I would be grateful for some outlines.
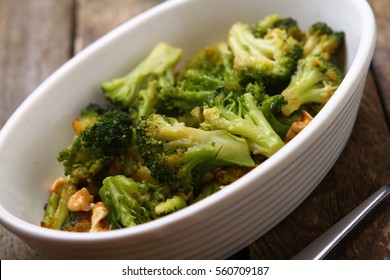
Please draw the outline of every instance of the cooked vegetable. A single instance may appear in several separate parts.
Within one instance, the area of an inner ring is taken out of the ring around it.
[[[129,73],[126,76],[102,83],[101,86],[105,97],[111,102],[122,107],[130,110],[135,119],[153,112],[155,104],[157,101],[157,88],[169,86],[173,85],[174,81],[174,72],[176,65],[182,57],[182,50],[171,46],[166,43],[159,43],[145,59],[140,63]]]
[[[295,19],[290,17],[286,18],[281,18],[281,16],[277,14],[272,14],[265,17],[259,21],[254,24],[251,28],[253,33],[255,37],[260,38],[264,37],[268,32],[271,29],[277,28],[282,29],[286,31],[288,35],[294,37],[297,41],[301,42],[305,40],[306,36],[305,32],[299,27],[298,23]]]
[[[78,184],[85,183],[90,177],[95,175],[105,167],[119,158],[131,146],[133,139],[133,130],[131,129],[133,122],[129,114],[116,110],[110,110],[98,117],[94,123],[83,130],[73,141],[69,146],[61,151],[58,156],[58,161],[63,163],[65,175],[69,175],[71,183]]]
[[[45,214],[41,223],[42,228],[43,227],[55,229],[60,229],[65,220],[68,218],[70,210],[68,209],[67,204],[70,197],[77,191],[76,187],[68,182],[66,182],[61,189],[60,194],[52,192],[49,198],[49,202],[46,209]]]
[[[300,112],[297,112],[288,116],[285,116],[282,111],[282,109],[287,103],[287,101],[283,95],[279,94],[277,95],[269,96],[264,99],[261,103],[260,108],[268,122],[281,139],[285,139],[285,137],[292,124],[297,121],[300,120],[301,116]]]
[[[228,40],[228,44],[234,56],[233,62],[233,66],[240,74],[243,82],[259,82],[265,85],[268,94],[277,94],[287,85],[296,68],[297,62],[302,56],[302,46],[294,37],[289,35],[285,29],[277,28],[270,28],[264,36],[259,38],[252,32],[250,25],[239,22],[236,22],[229,31]]]
[[[99,194],[104,204],[109,209],[108,220],[113,228],[118,228],[134,226],[143,223],[150,221],[158,217],[163,213],[160,211],[156,212],[155,208],[162,202],[166,201],[170,195],[170,188],[159,186],[146,182],[138,183],[133,180],[122,175],[114,176],[108,177],[103,181],[103,185],[100,190]]]
[[[306,127],[335,92],[344,77],[334,57],[341,48],[344,36],[344,32],[335,32],[324,23],[314,23],[306,33],[298,25],[297,19],[272,14],[251,25],[239,22],[232,25],[224,41],[206,46],[195,53],[182,63],[183,50],[164,43],[157,44],[145,58],[124,76],[101,83],[101,89],[107,104],[91,104],[85,107],[74,120],[72,125],[75,135],[69,146],[60,151],[57,160],[63,164],[64,174],[53,183],[41,225],[48,228],[70,231],[97,232],[136,226],[170,214],[197,202],[230,185],[277,152]]]
[[[299,109],[301,105],[309,103],[314,103],[322,106],[329,100],[340,84],[343,79],[343,75],[340,69],[336,65],[331,62],[326,60],[320,55],[310,55],[299,61],[297,70],[291,79],[290,84],[286,87],[281,94],[286,98],[287,104],[282,109],[283,113],[287,116]]]
[[[332,54],[334,54],[340,47],[343,44],[345,35],[344,32],[336,32],[325,23],[323,22],[317,22],[310,27],[308,33],[306,41],[303,47],[303,52],[304,56],[315,55],[321,55],[324,59],[329,60]]]
[[[80,117],[75,119],[72,123],[73,128],[76,135],[80,135],[81,131],[82,131],[94,123],[95,123],[98,117],[108,111],[111,108],[108,106],[104,106],[97,104],[90,103],[87,107],[86,107],[81,110]]]
[[[218,88],[227,84],[239,84],[237,74],[233,69],[233,57],[225,42],[219,44],[208,46],[196,52],[194,56],[190,58],[177,74],[175,85],[162,87],[159,97],[159,110],[164,113],[176,116],[190,111],[197,106],[201,106],[206,99]]]
[[[241,137],[247,140],[251,151],[255,155],[260,154],[269,157],[284,146],[284,142],[278,135],[265,117],[261,107],[256,100],[255,94],[260,94],[260,86],[249,84],[243,92],[234,89],[222,88],[210,97],[203,109],[204,121],[201,125],[203,129],[218,130],[224,130]]]
[[[225,130],[206,131],[201,129],[189,127],[173,118],[166,117],[158,114],[154,114],[144,118],[138,123],[137,130],[137,147],[146,164],[151,171],[152,175],[157,181],[170,186],[175,193],[190,195],[193,191],[197,192],[202,182],[203,176],[209,171],[216,168],[227,166],[235,166],[254,167],[254,163],[250,155],[249,149],[246,140],[235,136]]]

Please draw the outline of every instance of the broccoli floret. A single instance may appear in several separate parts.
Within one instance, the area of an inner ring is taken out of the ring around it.
[[[271,14],[267,16],[266,16],[251,26],[251,31],[256,38],[262,38],[268,33],[269,29],[273,28],[275,24],[281,20],[281,16],[280,15],[275,13],[276,14]]]
[[[144,60],[140,63],[129,73],[126,76],[102,83],[101,88],[106,98],[112,103],[132,111],[135,119],[153,112],[155,104],[157,100],[157,87],[164,87],[174,85],[175,73],[175,68],[182,56],[182,49],[175,48],[166,43],[159,43]]]
[[[302,104],[315,103],[322,106],[329,100],[340,84],[343,78],[343,74],[339,68],[336,65],[319,55],[311,55],[300,60],[297,69],[296,73],[292,76],[291,81],[287,88],[281,93],[287,99],[287,104],[282,109],[283,114],[287,116],[299,109]]]
[[[61,151],[58,156],[58,161],[63,163],[64,167],[64,174],[70,176],[70,181],[75,184],[79,184],[87,181],[87,179],[96,174],[106,166],[125,153],[126,149],[133,143],[133,122],[129,114],[118,110],[110,110],[97,118],[95,122],[80,133],[72,142],[69,146]]]
[[[267,16],[253,25],[251,26],[253,35],[258,38],[262,38],[268,33],[269,29],[277,28],[281,29],[286,30],[287,34],[295,38],[298,42],[302,42],[305,39],[306,35],[301,29],[298,24],[296,20],[290,17],[286,18],[281,18],[281,16],[277,14],[272,14]]]
[[[259,87],[251,84],[249,84],[244,92],[240,91],[223,88],[217,91],[212,95],[203,109],[204,122],[200,125],[205,129],[212,129],[210,130],[222,129],[234,134],[245,138],[248,142],[251,152],[256,155],[259,154],[269,157],[281,148],[285,144],[274,130],[266,118],[255,97],[258,93]]]
[[[279,95],[270,96],[266,97],[261,103],[260,107],[265,117],[268,121],[277,134],[282,138],[280,139],[285,139],[286,134],[289,129],[294,122],[300,119],[301,114],[297,113],[298,114],[292,114],[289,116],[284,116],[282,112],[283,106],[287,104],[286,100],[283,95],[277,94]]]
[[[344,41],[345,34],[341,30],[340,32],[336,32],[325,23],[319,22],[312,25],[309,29],[306,40],[303,46],[303,54],[305,57],[313,54],[320,55],[325,59],[329,60],[334,53],[338,50]]]
[[[76,135],[80,135],[81,131],[82,131],[86,128],[91,125],[96,121],[98,117],[106,112],[111,109],[111,106],[105,106],[97,104],[92,103],[87,106],[81,110],[80,115],[79,117],[75,119],[72,123],[73,128]]]
[[[306,35],[304,31],[299,27],[298,22],[293,18],[289,17],[287,18],[283,18],[281,19],[272,26],[272,28],[277,28],[285,30],[289,36],[291,36],[301,43],[302,42],[306,39]]]
[[[174,118],[170,118],[159,114],[153,114],[142,119],[137,126],[137,134],[136,141],[139,152],[144,159],[154,178],[160,183],[170,186],[175,193],[182,193],[189,196],[192,192],[197,193],[205,173],[212,169],[227,166],[242,166],[253,167],[254,163],[250,155],[247,142],[243,139],[235,136],[224,130],[206,131],[196,128],[188,127]]]
[[[213,93],[216,88],[229,84],[238,84],[238,77],[232,66],[233,60],[232,53],[229,51],[226,42],[215,45],[211,45],[204,48],[195,53],[178,72],[177,79],[174,86],[166,87],[162,87],[159,96],[159,110],[165,114],[179,115],[192,110],[194,107],[202,105],[209,95]]]
[[[171,192],[169,188],[160,186],[146,182],[136,182],[131,178],[126,177],[122,175],[118,175],[108,177],[103,181],[103,185],[99,191],[100,198],[109,211],[108,218],[112,228],[117,228],[130,227],[150,221],[159,217],[164,213],[156,212],[155,208],[159,205],[167,200],[171,196]]]
[[[268,94],[273,95],[279,93],[289,83],[290,79],[296,68],[297,62],[302,56],[302,45],[293,37],[288,35],[285,29],[275,28],[269,29],[266,35],[261,38],[256,38],[252,32],[249,25],[238,22],[231,27],[228,36],[228,44],[234,56],[233,67],[240,73],[243,83],[254,82],[259,82],[264,84]]]

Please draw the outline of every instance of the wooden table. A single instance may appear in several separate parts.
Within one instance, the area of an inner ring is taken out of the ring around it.
[[[289,259],[301,250],[359,204],[378,188],[390,180],[390,146],[389,137],[390,103],[390,49],[388,45],[390,38],[390,0],[369,0],[377,17],[378,31],[377,46],[355,127],[346,148],[330,172],[314,192],[290,215],[271,231],[231,258],[236,259]],[[104,34],[128,19],[163,1],[156,0],[0,0],[0,129],[4,124],[10,115],[32,90],[62,64],[82,49]],[[328,259],[390,259],[390,200],[379,207],[328,255]],[[40,259],[37,255],[16,237],[0,226],[0,259]]]

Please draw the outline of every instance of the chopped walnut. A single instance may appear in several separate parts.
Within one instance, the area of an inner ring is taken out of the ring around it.
[[[108,210],[104,204],[103,202],[97,202],[93,207],[92,209],[91,226],[90,232],[95,232],[106,231],[109,229],[109,225],[104,219],[108,214]]]
[[[98,118],[94,118],[90,117],[92,118],[87,118],[85,119],[81,118],[77,118],[73,120],[72,125],[73,128],[76,135],[79,136],[83,130],[84,130],[89,126],[93,124],[96,120]]]
[[[195,119],[197,122],[201,123],[204,119],[203,117],[201,108],[198,106],[193,109],[192,108],[191,114]]]
[[[70,197],[68,201],[67,206],[70,211],[90,211],[91,209],[91,205],[90,205],[93,201],[93,197],[86,188],[82,188],[75,193]]]
[[[59,177],[57,177],[50,187],[49,189],[50,193],[55,193],[59,195],[60,194],[63,187],[65,183],[65,178],[61,176]]]
[[[286,134],[285,141],[286,143],[293,139],[296,135],[300,132],[312,121],[313,117],[307,112],[303,110],[302,113],[302,119],[293,123],[290,128]]]

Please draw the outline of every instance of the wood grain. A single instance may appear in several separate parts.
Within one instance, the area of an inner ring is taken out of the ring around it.
[[[31,92],[38,85],[57,68],[65,62],[71,56],[72,34],[72,11],[73,3],[69,0],[58,1],[44,0],[40,1],[12,0],[14,1],[1,0],[0,5],[0,79],[1,89],[0,116],[0,127],[2,127],[7,119],[17,107]]]
[[[390,39],[390,19],[389,15],[390,7],[390,1],[380,0],[368,0],[374,12],[376,18],[377,28],[377,44],[375,52],[372,63],[373,67],[373,71],[377,85],[380,97],[382,101],[382,105],[385,112],[385,115],[388,126],[390,127],[390,65],[390,49],[389,45]]]
[[[135,0],[117,0],[113,1],[109,0],[96,0],[92,1],[84,0],[76,0],[76,23],[75,46],[75,51],[76,53],[90,44],[105,34],[129,19],[154,6],[165,1],[163,0],[149,0],[145,1]]]

